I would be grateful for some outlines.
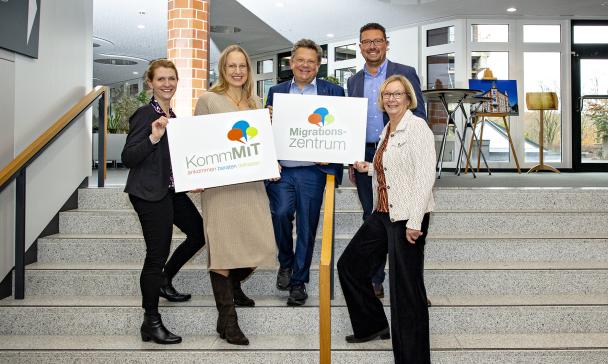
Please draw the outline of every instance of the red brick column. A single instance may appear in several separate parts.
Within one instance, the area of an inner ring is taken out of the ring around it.
[[[179,73],[178,89],[173,100],[173,107],[178,116],[191,116],[198,98],[207,88],[208,80],[208,52],[209,46],[208,41],[210,6],[210,0],[168,0],[168,32],[167,57],[175,63]]]

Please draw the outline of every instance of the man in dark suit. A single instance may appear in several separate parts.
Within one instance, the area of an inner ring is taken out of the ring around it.
[[[380,111],[378,103],[379,88],[387,77],[397,74],[405,76],[413,86],[418,102],[416,109],[412,110],[414,114],[426,120],[426,113],[418,75],[413,67],[392,62],[385,57],[389,44],[384,26],[376,23],[369,23],[360,28],[360,47],[361,53],[366,62],[364,68],[348,79],[348,96],[355,97],[366,97],[368,101],[365,158],[366,162],[372,162],[380,135],[384,127],[388,122],[388,115]],[[373,201],[372,178],[365,173],[359,173],[350,166],[349,171],[349,176],[352,182],[356,184],[359,199],[363,208],[363,221],[373,212]],[[384,267],[386,262],[384,262],[372,279],[376,295],[380,298],[384,297],[383,283],[385,276]]]
[[[280,265],[277,277],[277,288],[281,290],[290,290],[290,295],[286,304],[293,306],[303,305],[307,298],[305,283],[309,282],[309,273],[326,178],[326,174],[335,174],[337,183],[341,183],[343,164],[326,164],[298,161],[280,160],[281,179],[267,182],[267,191],[269,198],[275,236],[278,248],[278,258]],[[303,39],[295,43],[291,53],[290,66],[294,75],[293,79],[271,87],[269,91],[266,106],[272,111],[274,93],[311,95],[346,96],[343,88],[316,77],[321,63],[322,50],[313,40]],[[294,213],[297,217],[296,222],[296,248],[294,254],[292,237]]]

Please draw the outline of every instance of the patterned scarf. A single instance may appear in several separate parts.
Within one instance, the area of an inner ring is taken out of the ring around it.
[[[150,101],[150,104],[158,115],[163,116],[169,118],[176,118],[176,116],[172,109],[173,108],[169,108],[169,116],[167,116],[160,105],[157,101],[153,96]],[[169,188],[174,189],[175,185],[174,183],[174,179],[171,164],[170,166],[169,187]]]

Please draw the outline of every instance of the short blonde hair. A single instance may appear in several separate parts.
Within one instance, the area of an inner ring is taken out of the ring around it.
[[[415,109],[417,106],[417,100],[416,95],[414,89],[412,85],[408,79],[402,75],[393,75],[388,77],[380,87],[380,91],[378,95],[378,104],[381,111],[385,112],[382,95],[389,84],[395,81],[399,81],[405,89],[406,94],[410,100],[410,104],[408,108],[411,110]]]

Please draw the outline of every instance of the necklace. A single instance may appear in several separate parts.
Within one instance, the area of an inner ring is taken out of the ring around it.
[[[230,95],[229,91],[226,91],[225,93],[228,98],[234,103],[237,108],[239,107],[241,103],[243,98],[242,91],[241,92],[240,99],[238,101]]]

